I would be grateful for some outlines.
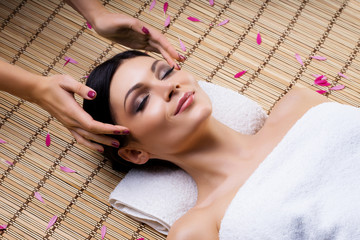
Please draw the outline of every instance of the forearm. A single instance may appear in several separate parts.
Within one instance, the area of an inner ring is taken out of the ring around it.
[[[99,0],[65,0],[66,4],[67,3],[85,18],[91,25],[95,25],[96,23],[96,17],[100,15],[102,13],[107,11],[105,7],[103,6]]]
[[[35,102],[34,96],[34,92],[40,87],[41,81],[43,77],[27,71],[19,67],[10,64],[0,60],[0,91],[5,91],[9,93],[29,101]]]

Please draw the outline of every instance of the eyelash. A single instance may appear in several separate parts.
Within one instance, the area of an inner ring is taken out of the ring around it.
[[[173,67],[167,71],[161,79],[162,80],[164,80],[164,78],[171,74],[171,73],[174,69],[174,67]]]
[[[142,111],[144,108],[147,101],[149,97],[149,95],[146,95],[142,100],[136,109],[136,113]],[[164,80],[167,76],[171,74],[174,69],[174,67],[172,67],[172,68],[168,70],[160,80]]]

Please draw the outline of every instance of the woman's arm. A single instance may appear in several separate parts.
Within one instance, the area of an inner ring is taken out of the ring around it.
[[[185,59],[178,54],[174,47],[168,42],[164,35],[156,29],[151,27],[137,19],[124,14],[110,12],[101,4],[99,0],[66,0],[66,2],[82,15],[93,27],[98,34],[113,41],[134,49],[142,49],[159,53],[161,53],[170,66],[175,66],[178,70],[179,68],[174,60],[182,61]],[[149,31],[149,35],[143,32],[143,27],[146,27]]]
[[[26,100],[37,104],[47,111],[53,116],[57,118],[72,134],[79,143],[101,152],[103,151],[103,147],[99,144],[88,141],[93,140],[111,146],[115,146],[115,143],[119,144],[117,140],[105,136],[102,134],[119,134],[126,133],[127,128],[98,122],[92,119],[90,115],[85,112],[74,99],[74,93],[89,100],[96,98],[96,93],[90,88],[78,82],[71,77],[66,75],[54,75],[49,77],[39,76],[33,73],[27,71],[21,68],[2,61],[0,61],[0,91],[5,91]]]

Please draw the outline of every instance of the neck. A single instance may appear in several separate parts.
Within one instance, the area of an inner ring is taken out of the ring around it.
[[[221,186],[233,173],[238,172],[239,174],[239,169],[244,168],[249,164],[250,155],[253,136],[247,135],[243,135],[222,124],[215,119],[211,117],[203,127],[203,129],[199,129],[194,138],[188,141],[188,148],[180,153],[166,158],[186,171],[190,175],[192,176],[196,183],[198,188],[199,197],[203,195],[206,196],[213,191]]]

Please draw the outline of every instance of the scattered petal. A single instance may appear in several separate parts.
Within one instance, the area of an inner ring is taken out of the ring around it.
[[[299,54],[296,53],[295,56],[298,62],[302,65],[304,65],[302,60]]]
[[[348,79],[349,79],[349,77],[340,72],[337,74],[340,75],[340,76],[345,78]]]
[[[88,75],[84,76],[82,78],[86,79],[90,76]]]
[[[198,19],[193,17],[188,17],[187,19],[194,22],[202,22]]]
[[[315,84],[321,86],[329,86],[332,85],[328,82],[327,82],[326,78],[325,80],[323,75],[322,75],[318,77],[314,80],[314,82]]]
[[[210,6],[214,6],[214,0],[209,0],[209,2]]]
[[[140,239],[135,239],[138,240],[144,240],[144,238],[138,238]]]
[[[218,26],[221,26],[227,24],[229,21],[229,19],[227,19],[223,21],[218,24]]]
[[[164,14],[166,14],[168,7],[168,2],[165,2],[163,8]]]
[[[318,56],[312,56],[311,58],[322,61],[327,60],[327,58],[326,57]]]
[[[169,15],[165,21],[164,25],[165,27],[169,26],[171,19]]]
[[[13,165],[13,163],[7,160],[5,160],[5,163],[10,164],[8,165]]]
[[[156,0],[153,0],[151,4],[150,5],[150,11],[154,8],[156,4]]]
[[[239,72],[233,76],[235,77],[233,78],[238,78],[245,74],[247,71],[248,70],[242,70],[244,71]]]
[[[65,66],[69,63],[77,64],[79,63],[70,57],[65,56],[64,59],[66,61],[64,65],[62,66]]]
[[[317,90],[316,92],[320,93],[318,94],[323,94],[327,92],[328,91],[322,90]]]
[[[76,171],[64,166],[60,166],[60,169],[65,172],[72,173],[76,172]]]
[[[101,229],[101,239],[105,239],[104,238],[106,234],[107,228],[104,224]]]
[[[46,145],[48,148],[51,144],[51,138],[49,132],[48,132],[46,136],[46,140],[45,143],[46,141]]]
[[[52,225],[53,227],[53,225],[56,221],[57,220],[57,216],[55,214],[50,220],[46,229],[46,230],[50,228]]]
[[[323,75],[318,74],[311,74],[316,78],[318,78],[318,77]],[[323,80],[327,80],[327,77],[325,76],[322,77]]]
[[[6,143],[6,141],[1,139],[0,140],[0,144]]]
[[[144,32],[146,34],[150,34],[149,30],[145,27],[142,27],[142,32]]]
[[[7,227],[7,225],[5,224],[1,225],[0,226],[0,230],[5,230]]]
[[[186,48],[182,41],[181,41],[179,37],[180,46],[183,51],[186,52]]]
[[[260,33],[261,32],[258,32],[257,37],[257,43],[259,46],[262,42],[262,39]]]
[[[88,22],[86,22],[88,28],[91,29],[92,29],[92,27],[90,23]]]
[[[35,192],[34,194],[35,198],[37,198],[40,202],[44,203],[44,201],[41,196],[39,192]]]
[[[330,90],[340,90],[345,88],[345,86],[343,85],[337,85],[335,86],[330,88]]]

